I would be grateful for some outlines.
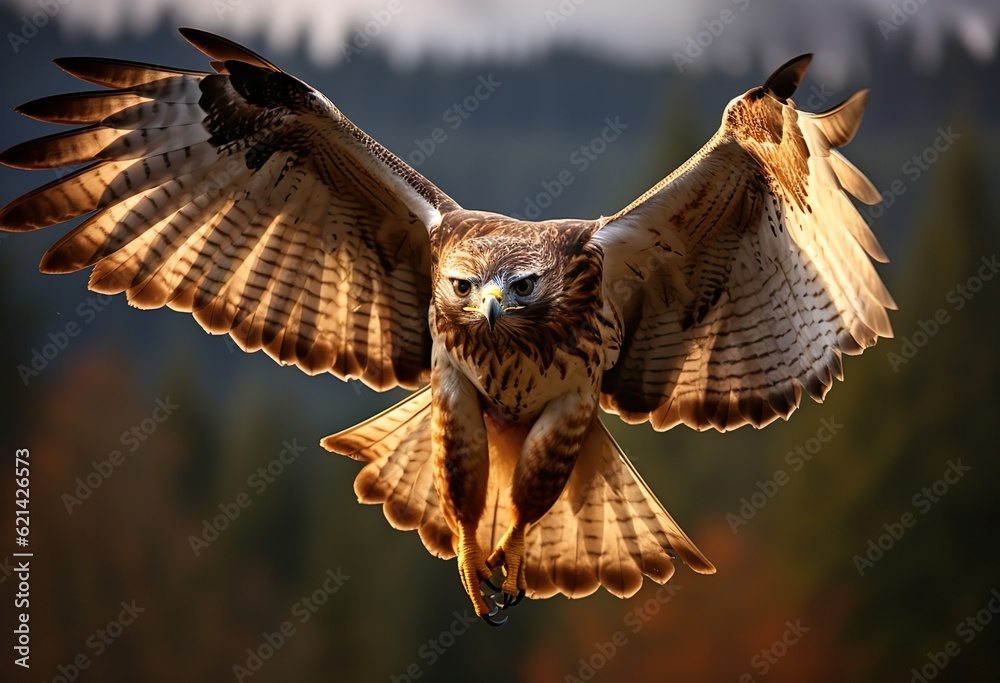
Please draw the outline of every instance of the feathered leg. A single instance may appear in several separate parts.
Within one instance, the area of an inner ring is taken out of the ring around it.
[[[484,511],[489,471],[488,441],[478,393],[469,380],[452,364],[443,348],[435,347],[432,365],[432,432],[435,485],[445,517],[458,536],[458,567],[462,582],[478,616],[487,617],[491,611],[483,597],[480,587],[481,580],[490,579],[491,573],[484,560],[484,554],[476,539],[476,531]]]
[[[529,432],[515,470],[511,496],[511,524],[487,561],[491,568],[503,564],[506,577],[503,586],[504,593],[519,597],[527,588],[524,558],[524,537],[527,526],[539,520],[552,506],[562,492],[572,472],[596,409],[595,397],[574,392],[556,399],[547,405]]]

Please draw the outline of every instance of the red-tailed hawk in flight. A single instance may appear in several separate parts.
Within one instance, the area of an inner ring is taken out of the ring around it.
[[[790,99],[810,60],[799,56],[726,106],[718,132],[695,156],[629,206],[608,219],[529,222],[462,207],[348,120],[325,96],[242,46],[202,31],[182,28],[183,37],[210,57],[215,74],[106,59],[57,59],[60,69],[108,89],[44,98],[19,107],[20,113],[40,120],[82,126],[3,151],[0,162],[21,169],[85,165],[0,209],[0,228],[30,231],[90,214],[43,255],[41,271],[59,274],[93,266],[89,288],[106,294],[124,292],[135,307],[189,310],[209,333],[229,333],[246,352],[263,349],[278,362],[360,380],[379,391],[400,385],[418,391],[377,417],[322,441],[326,448],[366,462],[354,485],[361,502],[380,503],[394,528],[416,529],[431,554],[458,558],[459,575],[477,614],[491,621],[497,610],[480,588],[502,566],[504,607],[522,597],[584,596],[603,586],[616,596],[632,596],[647,576],[660,584],[671,578],[676,557],[698,572],[712,573],[713,567],[669,515],[600,422],[599,408],[632,423],[726,430],[788,417],[805,393],[819,402],[842,371],[842,353],[855,354],[892,333],[886,310],[896,307],[869,260],[886,257],[847,194],[869,204],[881,198],[869,181],[835,149],[849,143],[863,117],[865,91],[822,114],[801,112]]]

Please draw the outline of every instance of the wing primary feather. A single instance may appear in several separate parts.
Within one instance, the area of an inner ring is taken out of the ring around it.
[[[615,313],[621,341],[616,364],[605,373],[600,405],[631,423],[648,419],[658,431],[683,423],[695,429],[731,429],[747,423],[759,428],[778,418],[787,418],[799,405],[803,391],[819,402],[842,371],[841,354],[854,354],[893,334],[887,312],[896,306],[869,259],[884,262],[887,256],[849,197],[871,204],[882,199],[876,187],[835,148],[848,144],[856,134],[869,96],[865,89],[823,113],[799,112],[789,98],[808,66],[807,55],[782,65],[762,88],[753,89],[727,106],[720,129],[696,155],[620,212],[602,223],[592,238],[604,253],[604,294]],[[678,245],[667,255],[654,248],[660,244]],[[620,281],[634,282],[634,287],[620,287]]]
[[[428,374],[430,335],[409,332],[410,321],[426,319],[430,292],[430,230],[439,226],[443,213],[460,209],[451,199],[354,125],[324,96],[255,53],[227,39],[194,29],[181,29],[182,36],[207,55],[216,74],[115,59],[72,57],[55,60],[58,67],[75,77],[112,90],[41,98],[21,106],[19,112],[44,121],[85,126],[17,145],[0,154],[0,163],[25,168],[79,167],[0,208],[0,230],[31,231],[82,216],[88,217],[47,251],[39,267],[46,272],[69,272],[94,265],[89,286],[104,293],[125,291],[131,303],[143,309],[164,306],[194,312],[199,323],[212,332],[228,331],[243,349],[263,349],[280,362],[293,363],[308,373],[328,371],[346,378],[356,376],[377,389],[418,385]],[[259,233],[247,232],[252,217],[267,218]]]

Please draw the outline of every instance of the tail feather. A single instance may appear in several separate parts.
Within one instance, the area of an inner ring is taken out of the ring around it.
[[[320,444],[326,449],[367,463],[356,478],[354,487],[360,503],[382,504],[385,516],[393,527],[402,530],[417,529],[424,544],[433,555],[446,559],[456,556],[454,536],[440,508],[433,480],[433,465],[431,455],[430,387],[424,387],[403,401],[359,425],[323,439]]]
[[[715,569],[666,511],[635,469],[599,419],[595,418],[572,475],[563,493],[550,510],[527,532],[526,543],[528,594],[534,597],[547,597],[559,591],[570,597],[581,597],[591,594],[601,585],[617,597],[629,597],[639,590],[644,575],[662,585],[674,574],[671,557],[678,557],[698,573],[713,573]]]
[[[561,593],[573,598],[589,595],[602,586],[618,597],[630,597],[640,589],[644,575],[661,584],[670,579],[674,571],[673,558],[679,558],[699,573],[712,573],[716,570],[673,520],[596,416],[572,474],[555,505],[526,532],[525,545],[527,596],[540,599]],[[359,503],[382,504],[385,516],[395,529],[417,530],[430,553],[448,560],[455,555],[455,535],[447,524],[435,490],[431,449],[430,390],[426,387],[395,406],[361,424],[322,440],[323,447],[367,463],[354,481]],[[487,553],[496,546],[510,521],[510,488],[517,456],[528,430],[514,428],[500,432],[487,426],[490,440],[490,470],[486,508],[479,525],[478,541]]]

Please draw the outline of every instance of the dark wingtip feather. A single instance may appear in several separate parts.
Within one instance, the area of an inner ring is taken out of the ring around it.
[[[110,88],[128,88],[177,75],[188,75],[203,76],[205,72],[182,69],[126,60],[94,57],[65,57],[52,60],[58,67],[67,73],[83,81]]]
[[[764,83],[763,88],[783,103],[795,92],[812,59],[812,53],[806,53],[789,60],[776,69]]]
[[[48,274],[63,274],[76,272],[82,269],[86,265],[80,265],[78,255],[78,248],[71,247],[67,248],[61,241],[45,252],[39,264],[38,268],[41,273]]]
[[[96,210],[99,197],[88,197],[84,200],[77,196],[68,197],[64,191],[59,201],[53,201],[50,193],[64,185],[76,181],[79,177],[92,172],[104,162],[99,162],[78,169],[41,186],[13,200],[0,209],[0,230],[15,232],[27,232],[47,227]]]
[[[39,98],[14,108],[17,113],[44,122],[60,124],[86,124],[99,123],[109,116],[144,100],[140,93],[116,91],[91,91],[56,95]]]
[[[94,122],[88,120],[84,121],[67,110],[67,103],[72,103],[74,97],[80,98],[80,94],[73,95],[58,95],[39,98],[15,107],[14,111],[24,116],[44,122],[73,124]]]
[[[111,132],[92,126],[88,126],[42,137],[20,143],[0,152],[0,163],[9,167],[28,170],[52,169],[75,165],[92,161],[106,143],[92,138],[96,134]]]
[[[30,143],[22,142],[7,148],[0,152],[0,164],[13,168],[23,168],[23,166],[19,164],[19,160],[22,155],[22,148],[23,148]]]
[[[48,168],[48,166],[39,166],[39,161],[37,151],[35,146],[36,140],[32,140],[16,144],[0,152],[0,163],[7,167],[25,170],[34,170],[40,168]]]
[[[99,68],[104,66],[102,58],[72,57],[63,57],[53,59],[53,63],[60,69],[69,74],[83,81],[107,87],[112,87],[105,79],[101,78],[99,74],[95,73],[95,67]]]
[[[187,27],[182,27],[178,29],[181,36],[197,49],[218,62],[224,62],[232,60],[243,62],[273,71],[278,72],[279,68],[258,54],[239,44],[222,36],[198,29]]]
[[[55,107],[52,106],[53,97],[43,97],[14,107],[15,112],[24,116],[41,121],[58,123],[63,122],[58,119],[54,120],[51,118],[55,113]],[[75,123],[75,121],[70,121],[70,123]]]
[[[29,220],[24,214],[22,208],[22,203],[23,196],[13,200],[6,205],[0,208],[0,231],[9,232],[29,232],[45,226],[36,225]]]

